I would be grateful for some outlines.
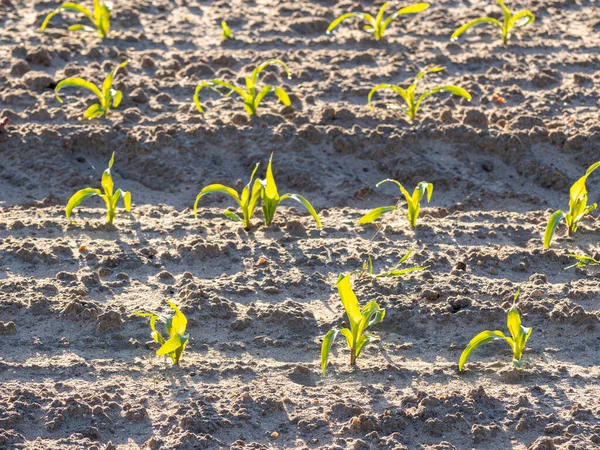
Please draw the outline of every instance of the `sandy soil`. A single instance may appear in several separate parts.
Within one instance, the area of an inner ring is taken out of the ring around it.
[[[551,210],[567,207],[568,186],[599,156],[600,12],[595,1],[523,1],[539,18],[504,47],[491,29],[483,26],[451,44],[448,37],[459,24],[480,15],[500,12],[494,1],[439,1],[423,14],[398,21],[379,44],[350,22],[331,37],[323,33],[329,21],[346,10],[361,7],[357,1],[252,1],[142,0],[116,3],[111,37],[104,41],[92,35],[67,33],[72,17],[57,17],[45,35],[35,30],[58,2],[46,0],[0,0],[0,115],[11,121],[0,135],[0,413],[0,449],[390,448],[397,449],[600,449],[599,276],[594,269],[564,271],[570,251],[597,252],[598,215],[593,213],[571,240],[560,230],[551,250],[543,251],[540,237]],[[370,252],[377,270],[387,268],[412,247],[416,250],[410,262],[430,267],[403,279],[355,282],[360,302],[375,300],[388,310],[376,343],[369,347],[352,370],[340,339],[327,377],[320,376],[319,356],[321,336],[346,319],[333,285],[339,273],[356,270]],[[312,201],[325,224],[319,231],[301,208],[283,208],[271,228],[260,227],[260,213],[247,233],[221,215],[232,202],[217,196],[205,198],[196,221],[190,208],[200,187],[215,182],[242,187],[256,161],[264,167],[272,151],[279,190],[301,193]],[[285,59],[295,76],[288,81],[278,69],[264,71],[265,80],[288,87],[294,106],[286,109],[269,96],[258,118],[248,122],[239,101],[206,93],[207,114],[201,116],[190,102],[197,82],[217,76],[231,81],[271,56]],[[378,96],[374,113],[366,105],[366,95],[377,82],[407,83],[422,66],[446,65],[445,75],[427,77],[424,86],[452,81],[473,93],[471,104],[443,94],[424,102],[420,122],[412,128]],[[91,98],[66,89],[64,106],[55,101],[51,87],[65,76],[80,76],[99,82],[117,61],[132,60],[115,83],[125,92],[122,106],[105,120],[79,121]],[[473,335],[484,329],[505,329],[505,311],[519,286],[524,324],[533,327],[524,370],[512,369],[509,347],[499,342],[476,350],[463,373],[457,371],[458,356]],[[191,341],[179,368],[156,356],[147,321],[132,314],[139,310],[164,311],[167,298],[176,301],[188,316]],[[115,184],[133,193],[133,215],[119,214],[114,227],[106,227],[100,200],[89,200],[69,226],[63,207],[75,189],[97,185],[112,151],[116,151]],[[376,182],[391,176],[412,187],[423,179],[435,184],[435,192],[414,232],[400,214],[390,214],[377,226],[356,227],[356,220],[370,207],[394,204],[398,192],[391,186],[375,188]],[[219,22],[226,18],[236,39],[222,43]],[[598,200],[600,177],[593,175],[588,184],[592,201]]]

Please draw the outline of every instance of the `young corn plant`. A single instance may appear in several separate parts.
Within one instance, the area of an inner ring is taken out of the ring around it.
[[[133,314],[144,317],[150,317],[151,337],[161,346],[156,353],[157,356],[168,355],[171,359],[174,365],[179,365],[180,360],[183,352],[189,339],[189,335],[186,334],[187,321],[186,317],[173,302],[166,302],[174,311],[173,315],[169,316],[165,316],[146,312],[136,312]],[[164,328],[167,334],[166,340],[156,328],[156,321],[164,322]]]
[[[502,41],[504,45],[507,45],[510,38],[513,28],[522,28],[534,22],[535,18],[534,14],[528,10],[523,10],[519,11],[513,15],[509,9],[506,6],[503,0],[496,0],[502,9],[504,16],[503,22],[501,22],[497,19],[490,17],[479,18],[471,21],[463,25],[454,32],[451,36],[451,40],[454,41],[461,35],[471,27],[486,23],[491,23],[499,27],[502,33]]]
[[[108,37],[110,26],[110,16],[112,8],[112,2],[103,0],[94,0],[92,11],[79,4],[72,2],[68,2],[64,3],[46,17],[40,28],[41,31],[44,31],[53,17],[58,14],[64,11],[75,11],[82,14],[92,23],[93,27],[81,24],[73,25],[69,27],[69,31],[95,31],[104,38]]]
[[[407,209],[403,211],[404,214],[407,218],[412,228],[416,227],[418,218],[421,208],[421,201],[427,192],[427,201],[429,204],[433,191],[433,184],[423,181],[419,183],[411,196],[409,193],[398,181],[391,179],[384,179],[376,185],[378,187],[382,184],[388,182],[392,182],[398,185],[400,191],[404,196],[407,203]],[[397,210],[399,206],[387,206],[373,209],[359,219],[358,224],[363,225],[371,223],[382,216],[384,214],[388,212]]]
[[[366,330],[382,321],[385,315],[385,309],[381,309],[378,305],[376,301],[371,301],[361,309],[351,286],[350,275],[340,275],[337,284],[339,294],[347,316],[351,328],[332,329],[327,333],[323,340],[321,352],[321,366],[323,374],[325,374],[332,345],[339,333],[343,334],[346,338],[348,346],[350,350],[350,365],[354,365],[363,348],[374,339],[373,335],[366,332]]]
[[[84,114],[84,119],[92,119],[102,115],[107,116],[111,108],[117,108],[121,102],[122,98],[122,91],[112,89],[112,83],[118,71],[129,63],[127,61],[120,64],[111,71],[104,81],[101,89],[94,84],[81,78],[68,78],[61,81],[56,85],[55,90],[56,99],[63,104],[62,98],[58,95],[60,90],[65,87],[79,87],[89,90],[97,96],[99,102],[88,107]]]
[[[362,28],[369,33],[372,33],[376,40],[381,40],[390,24],[394,20],[400,15],[414,14],[419,13],[430,7],[429,3],[419,3],[402,8],[384,19],[385,11],[395,2],[386,2],[380,9],[377,15],[374,17],[370,14],[362,12],[353,12],[344,14],[333,21],[331,23],[326,31],[327,34],[331,34],[334,29],[345,20],[356,17],[367,23]]]
[[[591,266],[595,266],[600,265],[600,261],[588,255],[568,254],[566,255],[576,260],[576,262],[564,268],[563,270],[568,270],[574,268],[579,268]]]
[[[400,259],[396,266],[389,270],[380,272],[379,274],[373,274],[373,264],[371,256],[369,254],[367,261],[363,262],[362,268],[358,275],[358,279],[368,278],[372,280],[378,278],[401,277],[412,272],[425,270],[428,267],[421,266],[417,266],[401,268],[400,266],[412,255],[414,249],[411,249]]]
[[[561,210],[556,211],[550,218],[546,227],[544,235],[544,248],[546,249],[550,247],[553,236],[559,223],[564,219],[568,228],[568,237],[572,236],[573,233],[577,231],[578,225],[585,215],[597,208],[597,202],[587,206],[588,195],[586,185],[587,178],[596,168],[600,167],[600,161],[590,166],[584,175],[572,185],[570,189],[569,206],[569,212],[566,213]]]
[[[411,122],[414,122],[418,111],[423,101],[431,95],[443,91],[449,92],[455,95],[465,98],[470,101],[472,96],[464,89],[460,87],[452,85],[447,85],[435,87],[430,90],[423,93],[417,98],[415,93],[419,80],[429,73],[439,72],[445,69],[444,67],[435,67],[419,72],[414,81],[406,90],[399,86],[388,84],[380,84],[374,87],[370,92],[368,96],[368,103],[372,110],[375,110],[372,102],[372,98],[375,93],[380,90],[391,90],[398,94],[405,102],[406,110],[398,105],[394,104],[388,105],[388,109],[399,109],[407,115]]]
[[[115,155],[113,151],[108,167],[102,174],[101,184],[104,194],[100,189],[92,188],[85,188],[75,193],[69,200],[66,206],[66,217],[73,223],[71,216],[73,209],[80,205],[82,201],[89,197],[96,196],[100,196],[105,202],[107,210],[107,223],[113,223],[116,214],[118,202],[122,198],[126,212],[130,212],[131,208],[131,194],[120,189],[114,190],[114,185],[111,173],[111,169],[113,165]]]
[[[459,371],[462,371],[464,366],[472,351],[481,345],[487,343],[500,339],[504,339],[511,347],[513,354],[513,363],[515,367],[520,368],[524,367],[525,363],[521,358],[527,341],[532,332],[532,328],[523,327],[521,323],[521,316],[516,304],[520,291],[517,291],[513,300],[513,305],[509,310],[507,316],[507,326],[510,332],[511,336],[505,336],[503,332],[498,330],[493,331],[487,330],[480,333],[473,338],[462,353],[459,362]]]
[[[272,170],[272,159],[273,155],[271,155],[266,172],[266,178],[260,181],[262,187],[261,190],[261,201],[265,225],[268,226],[271,224],[278,206],[281,202],[288,199],[292,199],[303,205],[313,218],[320,229],[322,225],[318,215],[308,200],[299,194],[284,194],[283,196],[279,196]]]
[[[260,199],[262,187],[260,180],[253,180],[260,163],[257,163],[251,175],[249,182],[242,190],[241,196],[232,188],[219,184],[214,184],[204,187],[197,196],[194,205],[194,217],[197,218],[197,206],[202,197],[208,194],[215,193],[222,193],[228,195],[233,198],[242,210],[242,217],[230,211],[225,211],[224,214],[228,219],[239,222],[243,222],[243,225],[246,230],[250,230],[250,222],[254,214],[257,203]]]
[[[222,33],[222,38],[225,39],[230,39],[232,38],[232,34],[231,30],[227,24],[226,21],[223,20],[221,23]]]
[[[224,96],[229,97],[232,93],[236,93],[242,98],[246,112],[251,116],[256,115],[259,105],[267,94],[273,91],[283,105],[287,106],[291,106],[291,101],[285,90],[281,87],[274,88],[270,85],[265,86],[259,90],[257,86],[258,78],[259,74],[267,67],[271,65],[277,65],[282,66],[285,70],[289,79],[291,79],[291,73],[288,67],[283,61],[276,59],[270,59],[256,67],[249,77],[244,77],[246,86],[245,89],[234,84],[217,79],[202,83],[197,86],[194,96],[194,103],[201,114],[205,112],[200,102],[199,97],[201,90],[207,87],[214,90]],[[227,88],[229,92],[224,93],[220,88]]]

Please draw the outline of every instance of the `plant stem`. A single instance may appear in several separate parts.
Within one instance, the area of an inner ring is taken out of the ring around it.
[[[350,365],[352,366],[356,365],[356,352],[354,348],[351,349],[350,360]]]

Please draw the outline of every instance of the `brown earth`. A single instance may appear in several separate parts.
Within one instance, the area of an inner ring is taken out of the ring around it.
[[[594,269],[564,271],[570,251],[597,253],[598,214],[591,214],[571,240],[561,228],[551,250],[542,251],[541,234],[551,210],[567,207],[569,185],[599,158],[600,12],[595,1],[530,1],[520,4],[536,13],[536,23],[517,32],[506,48],[494,29],[483,26],[450,43],[449,36],[459,24],[484,14],[499,15],[495,1],[439,1],[421,15],[398,19],[379,44],[350,21],[329,37],[323,31],[334,17],[350,9],[375,9],[371,2],[300,1],[116,1],[111,38],[102,41],[94,35],[69,33],[65,27],[76,22],[71,13],[55,18],[44,35],[36,30],[56,1],[0,0],[0,116],[10,120],[0,142],[0,449],[386,448],[401,449],[600,449],[599,279]],[[392,266],[411,247],[416,251],[409,262],[429,267],[406,278],[354,282],[361,304],[374,299],[388,310],[377,341],[365,350],[355,370],[347,365],[348,353],[339,340],[327,376],[319,374],[321,336],[345,319],[334,285],[338,274],[358,269],[370,252],[378,271]],[[198,221],[190,209],[201,186],[217,182],[242,187],[256,162],[264,168],[272,151],[280,191],[297,192],[312,200],[325,225],[320,231],[301,208],[282,208],[271,228],[260,227],[260,212],[250,233],[222,217],[231,201],[215,195],[202,200]],[[232,81],[272,56],[287,61],[294,77],[288,81],[278,68],[264,71],[263,80],[288,87],[294,106],[286,109],[268,96],[258,118],[248,121],[239,100],[202,92],[208,112],[200,116],[191,103],[196,83],[215,77]],[[366,96],[375,83],[400,83],[406,87],[419,69],[436,65],[447,66],[445,73],[427,76],[421,88],[450,81],[471,91],[472,103],[443,94],[428,98],[415,127],[386,107],[386,95],[377,95],[375,113],[366,106]],[[533,327],[523,371],[512,368],[509,346],[497,342],[476,350],[462,374],[457,369],[459,354],[472,336],[485,328],[505,330],[506,310],[519,286],[524,325]],[[68,75],[100,82],[117,61],[132,60],[115,83],[124,93],[123,104],[106,119],[79,120],[92,96],[65,88],[63,106],[55,100],[51,86]],[[146,319],[132,315],[136,310],[167,311],[165,300],[173,299],[189,317],[190,343],[178,368],[156,355]],[[74,190],[97,185],[112,151],[116,151],[115,185],[133,193],[133,215],[120,212],[113,228],[104,225],[100,199],[91,199],[77,212],[75,226],[64,218],[64,205]],[[436,185],[432,200],[424,209],[416,232],[399,213],[384,217],[379,234],[376,226],[358,227],[355,221],[370,207],[395,204],[397,189],[374,184],[391,176],[412,187],[424,179]],[[219,23],[226,18],[236,39],[222,43]],[[600,178],[593,174],[588,183],[591,201],[599,199]]]

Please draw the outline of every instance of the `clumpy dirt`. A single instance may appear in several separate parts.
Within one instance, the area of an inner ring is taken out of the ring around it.
[[[570,252],[598,253],[598,214],[592,213],[572,239],[561,228],[551,250],[542,250],[541,234],[551,210],[567,207],[569,185],[599,158],[600,12],[595,1],[522,1],[538,17],[534,24],[517,32],[506,48],[493,28],[479,27],[453,43],[448,38],[458,25],[481,15],[500,13],[495,1],[438,1],[427,12],[395,21],[383,42],[376,42],[350,21],[329,37],[324,32],[330,20],[349,9],[376,9],[370,2],[315,0],[200,1],[196,0],[116,2],[111,37],[103,41],[94,35],[68,33],[73,16],[56,17],[44,35],[36,29],[58,2],[47,0],[1,0],[0,5],[0,118],[10,119],[0,138],[0,449],[386,448],[391,449],[600,449],[599,272],[593,268],[564,271]],[[325,332],[346,320],[334,286],[338,274],[358,269],[370,253],[378,271],[391,267],[410,249],[416,249],[410,263],[429,267],[404,278],[354,282],[361,303],[376,299],[388,312],[378,331],[379,339],[365,350],[356,368],[348,366],[348,352],[339,340],[327,376],[320,375],[320,341]],[[282,208],[270,228],[262,227],[259,212],[249,233],[221,214],[233,202],[216,195],[202,200],[197,221],[191,212],[195,195],[206,184],[218,182],[242,188],[257,161],[263,170],[272,151],[279,190],[301,193],[312,201],[324,221],[321,231],[297,204]],[[196,83],[216,76],[232,82],[273,56],[287,61],[294,76],[289,81],[277,67],[265,70],[264,80],[287,88],[294,104],[288,109],[267,96],[258,118],[247,120],[239,100],[202,92],[207,114],[200,116],[191,103]],[[471,91],[472,103],[443,94],[428,98],[414,127],[385,105],[392,97],[377,95],[373,112],[366,105],[367,92],[377,83],[407,83],[422,68],[442,64],[447,71],[426,77],[422,87],[451,82]],[[520,286],[524,325],[534,327],[524,356],[528,364],[522,371],[512,368],[509,346],[499,341],[476,350],[463,373],[456,371],[459,354],[472,336],[485,329],[505,329],[506,311]],[[109,117],[87,122],[79,119],[93,98],[66,88],[62,106],[55,99],[51,88],[65,76],[80,76],[98,82],[119,60],[132,61],[115,80],[124,101]],[[74,190],[97,185],[112,152],[116,150],[115,185],[133,193],[133,214],[119,213],[114,227],[105,226],[101,200],[89,199],[69,226],[63,207]],[[142,310],[167,312],[166,299],[174,300],[189,318],[190,343],[178,368],[156,355],[147,320],[132,314]],[[357,227],[356,220],[371,207],[395,204],[399,192],[390,184],[376,189],[375,183],[390,176],[411,187],[423,179],[436,185],[431,204],[424,206],[418,229],[412,231],[400,213],[387,215],[378,226]],[[600,198],[600,177],[593,174],[588,183],[591,202]],[[235,40],[221,41],[220,20],[227,19]]]

